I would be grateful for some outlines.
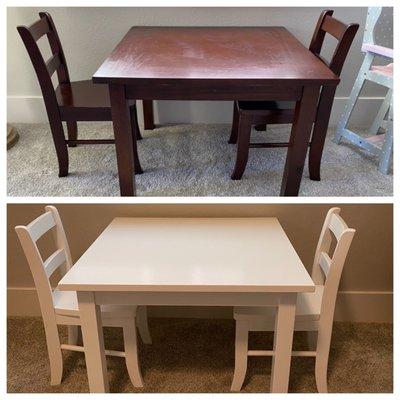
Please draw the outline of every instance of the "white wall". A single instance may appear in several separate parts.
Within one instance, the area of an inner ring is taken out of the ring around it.
[[[222,26],[226,25],[253,26],[284,25],[304,44],[308,45],[316,22],[322,8],[280,8],[276,7],[256,8],[88,8],[61,7],[52,8],[10,7],[7,14],[7,68],[8,122],[38,122],[47,121],[38,83],[25,49],[16,29],[16,25],[28,25],[36,19],[39,11],[50,11],[57,26],[67,59],[71,80],[90,79],[92,75],[130,27],[134,25],[177,25]],[[230,122],[232,105],[228,102],[172,102],[156,102],[156,121],[163,123],[188,122]],[[343,8],[337,7],[334,15],[345,22],[356,22],[360,24],[360,28],[343,71],[341,83],[337,91],[331,123],[335,124],[349,94],[363,57],[360,51],[363,30],[366,14],[366,8]],[[355,125],[368,125],[384,94],[383,88],[370,84],[365,90],[356,116]],[[385,9],[380,21],[378,32],[380,43],[392,46],[392,9]],[[330,42],[326,52],[333,50]]]

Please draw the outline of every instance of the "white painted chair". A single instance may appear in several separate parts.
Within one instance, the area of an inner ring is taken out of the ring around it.
[[[63,226],[57,209],[52,206],[45,207],[46,212],[26,226],[16,226],[15,228],[32,273],[39,300],[44,325],[51,372],[51,385],[61,384],[63,369],[62,349],[82,352],[86,349],[78,344],[78,327],[81,325],[76,292],[59,291],[56,287],[53,291],[49,279],[56,270],[60,270],[62,276],[72,267],[72,261],[69,247]],[[137,387],[144,387],[138,361],[136,323],[144,343],[152,343],[147,324],[146,308],[142,306],[101,306],[103,326],[118,327],[123,327],[124,351],[107,350],[106,355],[125,357],[128,373],[133,385]],[[57,250],[44,261],[43,260],[36,243],[42,236],[53,229]],[[61,344],[57,325],[68,325],[68,344]]]
[[[348,228],[343,219],[339,216],[340,208],[333,208],[328,211],[317,246],[312,271],[312,278],[316,286],[315,293],[303,293],[298,295],[296,311],[295,331],[307,331],[309,335],[309,344],[316,350],[304,351],[292,351],[292,356],[316,357],[315,373],[318,392],[327,392],[327,369],[334,313],[338,287],[344,264],[355,230]],[[236,323],[235,356],[235,370],[231,390],[239,391],[243,384],[246,373],[248,356],[270,356],[274,355],[274,350],[248,350],[248,335],[250,331],[275,331],[275,307],[234,307],[234,316]],[[336,245],[332,253],[330,251],[333,236],[336,238]],[[317,339],[315,344],[315,334]]]
[[[388,174],[393,152],[393,102],[392,98],[393,90],[393,63],[383,66],[373,66],[372,64],[376,56],[384,57],[389,60],[393,60],[393,49],[388,48],[375,44],[374,35],[374,29],[382,11],[382,7],[369,7],[368,12],[361,51],[365,53],[365,57],[348,100],[339,121],[335,138],[335,142],[339,144],[343,137],[355,145],[362,148],[379,157],[379,171],[384,174]],[[370,129],[370,137],[363,137],[352,131],[347,128],[348,123],[360,93],[366,81],[371,81],[388,88],[386,96],[380,108]],[[385,128],[385,133],[381,135],[381,128]]]

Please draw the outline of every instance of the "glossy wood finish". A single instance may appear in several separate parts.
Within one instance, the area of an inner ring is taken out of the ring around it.
[[[221,81],[242,80],[265,84],[280,81],[287,84],[289,79],[298,83],[337,84],[338,78],[317,59],[292,35],[284,27],[132,27],[126,35],[94,75],[93,80],[99,83],[145,83],[156,79],[160,85],[180,81],[201,82],[215,79]]]
[[[293,331],[297,293],[313,293],[315,286],[276,218],[116,218],[111,223],[59,283],[60,290],[77,290],[79,305],[85,309],[81,326],[88,327],[85,331],[85,344],[89,361],[87,365],[90,391],[108,391],[108,380],[105,371],[104,345],[98,321],[100,315],[98,305],[129,304],[205,306],[272,306],[277,308],[279,317],[275,334],[276,352],[273,357],[273,372],[271,376],[271,392],[287,392]]]
[[[61,118],[64,121],[111,121],[111,110],[109,97],[109,93],[107,85],[96,85],[89,80],[85,80],[58,85],[55,91],[60,112]]]
[[[275,101],[250,102],[240,101],[234,105],[234,114],[233,125],[229,143],[234,143],[238,141],[237,156],[234,170],[231,179],[241,179],[247,163],[249,148],[289,147],[284,171],[281,195],[297,195],[299,190],[307,147],[310,147],[309,160],[309,166],[310,178],[314,180],[320,180],[320,164],[332,105],[336,87],[322,84],[322,88],[320,93],[304,86],[304,90],[301,102],[309,102],[302,105],[300,109],[304,111],[304,117],[308,120],[300,123],[301,113],[297,112],[299,105],[292,104],[279,104]],[[309,50],[335,74],[339,76],[351,45],[358,28],[357,24],[346,25],[332,17],[333,9],[322,12],[316,26]],[[291,138],[288,143],[250,143],[250,129],[252,125],[261,130],[269,124],[277,123],[293,123]],[[321,49],[327,32],[339,41],[330,62],[326,62],[320,56]],[[318,106],[315,102],[310,96],[318,96]],[[314,122],[311,143],[309,141],[313,121]]]
[[[112,115],[118,164],[117,163],[119,176],[120,188],[127,188],[128,192],[126,192],[127,195],[134,196],[136,192],[134,175],[136,170],[137,173],[142,173],[142,171],[138,158],[136,157],[137,153],[136,135],[132,133],[132,127],[137,125],[131,123],[131,115],[129,111],[128,103],[125,99],[125,90],[124,86],[111,84],[109,89],[112,108]]]
[[[275,100],[297,101],[301,99],[305,87],[336,86],[339,81],[338,77],[283,27],[132,27],[122,40],[93,76],[93,81],[97,83],[111,83],[125,86],[125,99],[164,100]],[[120,174],[121,195],[133,195],[132,183]],[[122,155],[127,149],[122,147],[117,153],[121,171],[126,171],[130,169],[128,157]],[[126,126],[124,130],[120,129],[115,135],[130,135]],[[285,187],[282,193],[287,194],[295,192]],[[306,110],[308,115],[312,114],[311,110]],[[284,184],[292,185],[290,180]],[[290,166],[292,170],[298,167]]]
[[[78,144],[104,144],[115,143],[111,140],[95,139],[87,140],[78,138],[78,132],[77,121],[111,121],[111,109],[107,85],[96,85],[91,80],[74,82],[70,81],[66,60],[56,28],[50,14],[43,12],[39,13],[40,19],[28,27],[19,25],[17,29],[24,43],[36,73],[41,89],[49,121],[58,161],[60,177],[68,175],[69,169],[68,150],[67,146],[74,147]],[[52,54],[49,60],[45,61],[36,42],[45,35],[48,39]],[[135,101],[130,101],[129,106],[133,121],[137,121]],[[140,139],[140,132],[137,126],[132,125],[129,129]],[[57,72],[58,86],[54,89],[51,76]],[[62,121],[67,122],[68,140],[65,137]],[[139,160],[135,160],[135,164],[139,164]]]

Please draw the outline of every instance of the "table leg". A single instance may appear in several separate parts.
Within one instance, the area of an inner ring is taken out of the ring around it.
[[[329,121],[336,88],[337,87],[323,87],[321,93],[314,125],[309,154],[309,169],[310,179],[320,181],[320,168],[322,155]]]
[[[127,101],[125,97],[125,87],[122,85],[109,84],[111,108],[117,158],[120,192],[122,196],[134,196],[136,193],[135,186],[134,163],[134,157],[133,152],[137,152],[136,141],[136,136],[131,134],[131,120],[130,109]]]
[[[144,129],[147,130],[153,130],[155,127],[154,121],[153,102],[152,100],[143,100],[143,109]]]
[[[287,393],[289,380],[292,347],[297,295],[292,293],[290,294],[285,294],[281,296],[275,321],[274,344],[273,349],[274,353],[272,361],[271,384],[271,393]]]
[[[104,344],[100,306],[95,304],[93,292],[77,292],[78,304],[81,322],[81,325],[87,372],[89,384],[90,393],[103,393],[109,391]]]
[[[302,99],[296,103],[294,120],[292,127],[284,170],[280,195],[283,196],[297,196],[299,191],[306,156],[310,138],[312,125],[315,117],[320,88],[317,86],[305,86],[303,89]]]

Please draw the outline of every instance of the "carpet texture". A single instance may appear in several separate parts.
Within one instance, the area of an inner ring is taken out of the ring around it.
[[[141,368],[145,384],[145,389],[135,389],[129,381],[124,358],[107,357],[110,392],[229,392],[234,366],[234,320],[178,319],[158,319],[149,320],[153,345],[139,344]],[[328,387],[330,392],[393,392],[392,362],[392,324],[335,323],[333,333],[328,374]],[[40,318],[8,318],[8,349],[8,392],[88,392],[84,354],[64,351],[64,372],[62,385],[51,387],[43,325]],[[269,392],[271,364],[271,357],[250,357],[243,392]],[[312,358],[295,357],[292,362],[289,392],[315,392],[314,363]],[[250,335],[250,349],[272,349],[272,333],[255,332]],[[104,329],[106,348],[123,349],[122,330],[115,328]],[[305,349],[306,338],[303,332],[295,333],[294,349]],[[60,326],[61,341],[66,343],[66,329]]]
[[[286,149],[251,149],[248,165],[241,181],[232,181],[230,177],[234,164],[236,147],[227,143],[230,130],[230,125],[167,125],[143,133],[144,139],[138,143],[139,156],[145,173],[136,177],[138,196],[275,196],[279,194],[286,153]],[[15,124],[20,136],[20,142],[8,152],[8,196],[119,196],[119,188],[114,145],[79,146],[70,150],[70,176],[58,179],[58,168],[53,144],[48,124]],[[323,158],[320,182],[310,181],[306,165],[299,196],[392,196],[392,175],[385,176],[378,172],[376,158],[350,144],[335,145],[332,141],[333,131],[329,131]],[[112,138],[111,123],[80,123],[79,128],[79,138]],[[253,132],[252,141],[265,141],[266,135],[271,142],[288,140],[289,126],[268,127],[268,132]]]

